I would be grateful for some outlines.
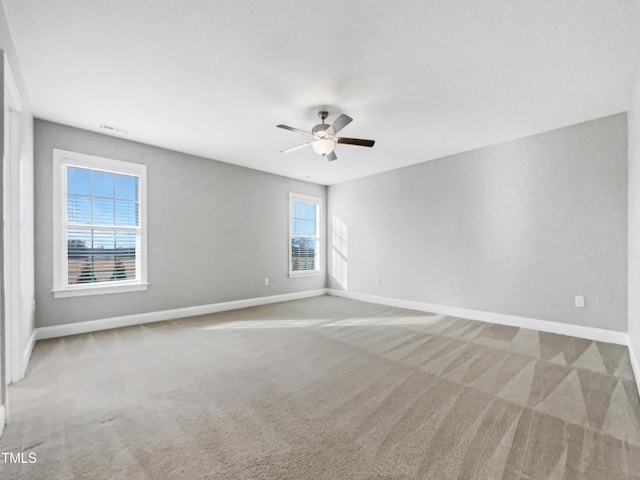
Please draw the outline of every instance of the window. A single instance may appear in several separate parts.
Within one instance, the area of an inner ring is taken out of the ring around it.
[[[147,286],[146,271],[146,167],[142,165],[54,149],[54,216],[54,296],[62,297],[145,290]]]
[[[302,276],[320,273],[320,260],[319,256],[320,242],[319,223],[321,198],[290,193],[289,200],[289,264],[290,276]]]

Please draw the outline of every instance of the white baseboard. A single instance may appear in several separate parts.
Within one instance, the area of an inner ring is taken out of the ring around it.
[[[367,302],[476,320],[497,324],[519,327],[628,346],[628,333],[523,317],[427,303],[332,289],[318,289],[309,291],[261,297],[153,312],[115,317],[75,323],[35,328],[34,339],[39,340],[149,323],[207,314],[316,296],[327,294]],[[25,352],[25,358],[30,355],[31,341]]]
[[[629,338],[628,348],[630,360],[631,365],[636,382],[636,388],[637,386],[639,397],[640,395],[640,359],[637,355],[632,341]]]
[[[5,409],[4,405],[0,405],[0,436],[2,435],[5,425],[6,418],[5,417]]]
[[[35,330],[33,330],[29,337],[22,353],[16,352],[18,354],[14,356],[13,355],[11,368],[7,370],[7,379],[9,384],[17,382],[21,380],[25,377],[26,372],[33,348],[35,344]]]
[[[367,302],[451,316],[497,324],[531,329],[592,340],[623,345],[628,345],[628,334],[624,332],[613,331],[592,327],[581,326],[517,316],[427,303],[372,295],[327,288],[327,294]]]
[[[201,315],[249,307],[318,296],[327,294],[367,302],[451,316],[497,324],[524,328],[628,346],[633,371],[640,394],[640,358],[630,342],[628,333],[517,316],[427,303],[332,289],[318,289],[307,291],[261,297],[154,312],[116,317],[76,323],[36,328],[30,337],[23,356],[23,367],[25,372],[27,367],[35,341],[45,339],[92,332]],[[4,408],[0,407],[0,433],[4,424]]]
[[[36,328],[30,337],[23,355],[23,378],[25,373],[35,341],[45,339],[79,334],[201,315],[323,295],[327,294],[367,302],[451,316],[497,324],[524,328],[628,346],[630,360],[640,396],[640,360],[631,343],[628,333],[562,323],[504,314],[427,303],[332,289],[318,289],[307,291],[261,297],[153,312],[116,317],[90,321]],[[4,426],[5,418],[5,409],[0,405],[0,435]]]
[[[317,296],[326,295],[326,288],[306,291],[261,297],[181,308],[169,310],[122,316],[82,322],[35,328],[35,339],[39,340],[79,334],[156,322],[214,313],[243,308],[281,302]]]
[[[34,328],[28,340],[27,344],[23,353],[19,381],[25,377],[27,369],[33,349],[35,344],[36,338],[36,332]]]

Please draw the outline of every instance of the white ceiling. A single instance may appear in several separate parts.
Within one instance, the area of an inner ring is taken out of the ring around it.
[[[640,14],[638,0],[407,0],[395,2],[383,0],[271,0],[267,1],[155,0],[3,0],[35,116],[94,131],[103,123],[125,128],[133,140],[318,183],[331,184],[627,110],[640,52]],[[374,149],[337,145],[338,161],[330,163],[305,148],[283,156],[278,151],[304,141],[301,135],[274,128],[279,122],[307,130],[317,122],[317,106],[329,105],[331,113],[344,112],[356,119],[341,132],[345,136],[376,139]]]

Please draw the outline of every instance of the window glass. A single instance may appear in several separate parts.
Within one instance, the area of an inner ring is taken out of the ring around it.
[[[67,223],[66,231],[67,245],[67,285],[87,284],[136,279],[138,275],[136,271],[138,246],[139,206],[138,198],[139,178],[132,175],[119,174],[66,165],[67,190],[66,201]]]
[[[320,242],[318,228],[318,220],[320,199],[305,197],[304,199],[296,197],[293,193],[290,197],[290,210],[291,214],[290,221],[290,270],[292,274],[310,272],[317,272],[320,270],[319,259],[319,248]]]

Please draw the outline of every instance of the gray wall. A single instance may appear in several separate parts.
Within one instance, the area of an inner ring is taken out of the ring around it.
[[[299,181],[207,159],[184,154],[40,120],[35,121],[36,242],[36,281],[37,323],[39,327],[256,297],[324,288],[325,275],[288,279],[288,193],[293,192],[319,196],[326,200],[326,187]],[[107,157],[147,165],[148,196],[148,276],[150,285],[148,291],[69,298],[54,299],[52,292],[52,152],[54,148]],[[270,277],[270,286],[264,286],[264,277]]]
[[[633,103],[628,115],[628,136],[629,140],[628,161],[628,265],[628,328],[630,339],[630,348],[635,354],[636,362],[640,361],[640,72],[636,86]],[[640,378],[637,378],[637,384],[640,389]],[[636,375],[640,374],[640,370],[636,370]],[[636,368],[640,367],[640,364],[635,364]]]
[[[517,140],[420,164],[329,187],[329,215],[336,215],[348,230],[348,290],[363,293],[621,331],[627,331],[627,119],[624,113]],[[580,309],[573,307],[576,294],[585,296],[586,308]],[[329,287],[342,288],[334,278],[329,277]]]

